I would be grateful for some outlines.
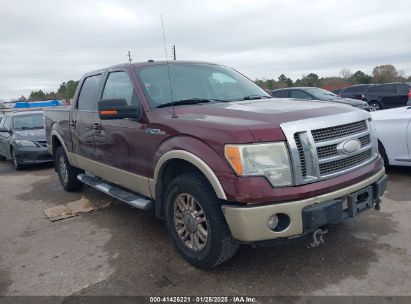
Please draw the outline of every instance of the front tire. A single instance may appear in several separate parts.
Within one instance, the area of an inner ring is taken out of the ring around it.
[[[13,148],[11,148],[10,151],[11,158],[13,162],[14,166],[16,170],[21,170],[25,168],[25,166],[23,164],[19,163],[17,159]]]
[[[234,256],[239,247],[239,242],[233,239],[226,222],[221,209],[221,202],[216,196],[212,188],[204,177],[197,173],[189,173],[177,177],[171,182],[167,188],[165,197],[166,209],[166,224],[171,238],[179,253],[190,263],[198,268],[207,269],[212,268]]]
[[[71,192],[75,192],[81,190],[83,186],[83,183],[77,179],[78,174],[84,173],[84,171],[70,165],[66,154],[62,146],[61,146],[56,149],[55,156],[55,167],[59,177],[61,184],[66,191]]]

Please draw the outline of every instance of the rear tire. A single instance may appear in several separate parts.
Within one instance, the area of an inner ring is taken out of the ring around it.
[[[75,167],[71,166],[69,162],[66,154],[62,146],[61,146],[56,149],[55,154],[55,167],[59,177],[61,184],[66,191],[71,192],[75,192],[81,190],[83,186],[83,183],[77,179],[78,174],[84,173],[84,171]]]
[[[210,269],[227,260],[234,256],[239,247],[239,243],[232,238],[229,228],[226,222],[221,209],[221,202],[217,197],[209,183],[201,174],[195,173],[188,173],[177,177],[172,181],[167,188],[165,195],[166,211],[166,223],[170,237],[178,251],[189,263],[199,268],[206,269]]]
[[[376,101],[371,101],[369,104],[371,113],[373,111],[375,111],[382,110],[383,108],[381,104],[382,103],[380,103]]]

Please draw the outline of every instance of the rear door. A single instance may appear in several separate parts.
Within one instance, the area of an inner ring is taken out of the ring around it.
[[[408,101],[408,94],[411,87],[403,83],[398,83],[397,85],[396,83],[398,94],[397,98],[398,102],[398,106],[406,106]]]
[[[380,86],[379,90],[381,93],[381,100],[385,109],[398,107],[399,106],[399,102],[398,98],[397,89],[395,84],[385,84]]]
[[[97,119],[97,94],[100,84],[101,74],[87,76],[82,82],[81,87],[75,106],[74,106],[70,124],[71,124],[71,130],[73,145],[73,150],[76,155],[77,163],[81,168],[85,169],[97,174],[93,168],[91,161],[96,159],[96,154],[94,132],[94,124]]]

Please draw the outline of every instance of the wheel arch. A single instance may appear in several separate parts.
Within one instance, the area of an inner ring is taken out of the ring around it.
[[[156,216],[162,218],[164,217],[164,202],[163,198],[166,186],[171,179],[181,174],[195,170],[203,175],[212,187],[217,197],[220,199],[226,200],[227,198],[222,186],[216,175],[210,167],[199,157],[189,152],[182,150],[174,150],[166,153],[160,158],[156,165],[154,173],[154,179],[150,183],[151,192],[156,199]]]

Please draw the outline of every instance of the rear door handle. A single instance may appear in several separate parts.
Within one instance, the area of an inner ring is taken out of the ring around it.
[[[96,122],[94,122],[93,125],[93,130],[100,130],[100,123]]]
[[[71,120],[70,123],[71,126],[74,127],[76,126],[76,120]]]

